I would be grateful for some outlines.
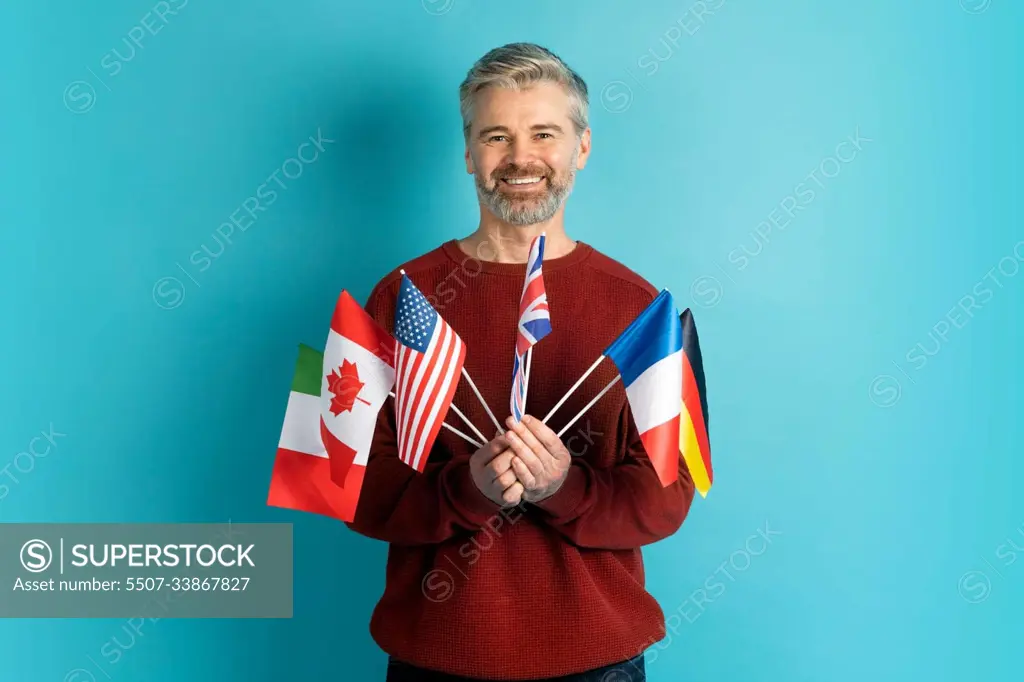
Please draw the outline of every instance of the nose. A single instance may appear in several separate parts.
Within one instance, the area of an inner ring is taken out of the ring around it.
[[[528,137],[517,137],[511,145],[509,150],[510,162],[518,166],[530,166],[535,159],[530,138]]]

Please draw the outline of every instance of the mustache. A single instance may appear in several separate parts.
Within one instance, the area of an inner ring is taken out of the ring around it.
[[[549,178],[551,175],[551,170],[543,167],[525,167],[512,164],[496,169],[491,175],[493,180],[528,178],[536,177]]]

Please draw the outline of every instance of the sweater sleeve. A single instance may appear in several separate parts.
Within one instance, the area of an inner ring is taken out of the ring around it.
[[[610,468],[594,468],[581,457],[574,457],[565,481],[555,494],[533,505],[539,510],[538,517],[574,544],[582,548],[615,550],[638,548],[670,536],[679,529],[688,512],[694,496],[694,484],[683,459],[679,456],[679,475],[674,483],[664,488],[644,449],[631,414],[627,405],[620,420],[625,434],[622,459]]]
[[[428,463],[422,472],[417,472],[399,459],[395,433],[393,399],[388,399],[379,415],[354,519],[345,525],[360,534],[394,544],[410,546],[441,543],[461,532],[479,530],[500,510],[500,506],[484,496],[473,482],[467,455],[458,455],[447,461]]]
[[[473,481],[469,464],[469,455],[457,454],[447,461],[439,461],[441,445],[435,443],[434,450],[423,472],[417,472],[400,459],[398,455],[393,398],[388,398],[378,416],[354,519],[345,525],[360,534],[391,543],[410,546],[441,543],[461,532],[479,530],[500,510],[500,506],[483,495]],[[382,282],[371,295],[367,304],[367,310],[385,329],[392,330],[395,294]]]

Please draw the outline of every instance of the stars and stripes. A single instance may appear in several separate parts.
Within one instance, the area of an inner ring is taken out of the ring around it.
[[[542,267],[545,238],[543,234],[534,238],[531,247],[526,270],[526,276],[520,304],[520,314],[517,330],[510,409],[514,419],[520,421],[525,411],[527,389],[529,378],[526,364],[528,350],[552,330],[548,304],[542,271]]]
[[[434,442],[449,409],[465,359],[466,349],[460,337],[439,315],[407,276],[403,273],[395,311],[396,367],[395,402],[399,458],[421,473],[425,466]]]

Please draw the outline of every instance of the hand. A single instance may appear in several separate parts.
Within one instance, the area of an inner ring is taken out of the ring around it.
[[[511,416],[507,418],[506,423],[508,427],[505,437],[515,456],[511,460],[511,467],[524,489],[522,500],[534,503],[552,495],[560,488],[566,477],[571,463],[571,455],[555,432],[538,419],[529,415],[524,415],[521,423],[516,423]]]
[[[521,502],[524,489],[516,474],[511,468],[511,461],[514,455],[504,434],[496,437],[475,452],[470,459],[470,468],[474,483],[487,498],[501,506],[516,506]]]

